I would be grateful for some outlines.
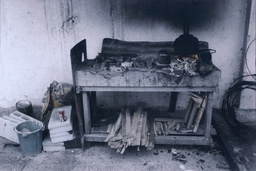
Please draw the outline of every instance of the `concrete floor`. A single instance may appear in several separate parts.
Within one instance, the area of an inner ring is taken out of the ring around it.
[[[127,171],[131,170],[164,171],[171,170],[180,171],[207,171],[232,170],[225,157],[218,142],[215,142],[214,148],[205,148],[197,146],[157,146],[152,150],[148,151],[142,147],[139,152],[134,146],[127,149],[124,155],[117,154],[114,149],[110,149],[105,143],[95,143],[89,148],[83,151],[79,148],[69,149],[57,152],[43,152],[34,157],[24,156],[21,151],[21,148],[12,142],[4,138],[0,137],[0,171],[20,170],[31,171],[60,170],[64,171],[77,170],[75,171],[84,170],[100,170],[109,171],[122,170]],[[0,109],[0,116],[11,113],[16,108]],[[33,112],[39,112],[38,110]]]
[[[232,117],[228,117],[224,115],[221,115],[220,112],[214,112],[213,119],[213,124],[217,131],[219,139],[219,142],[222,146],[224,150],[225,155],[228,159],[230,164],[235,168],[238,170],[245,171],[255,171],[256,169],[256,127],[255,123],[251,122],[250,124],[244,125],[237,125],[233,119],[232,121]]]
[[[132,171],[136,170],[143,171],[162,171],[173,170],[180,171],[184,170],[189,171],[205,171],[230,170],[226,160],[219,149],[215,148],[206,151],[202,148],[196,147],[188,147],[156,146],[153,150],[149,151],[142,149],[138,152],[136,148],[128,148],[124,155],[121,155],[117,153],[112,149],[103,144],[95,144],[87,150],[83,151],[80,149],[68,149],[64,151],[56,152],[43,152],[34,157],[23,156],[19,147],[10,144],[6,139],[0,138],[0,170],[3,171],[19,170],[32,171],[58,170],[67,171],[75,170],[77,171],[81,170],[110,171],[118,171],[122,170],[127,171]],[[175,157],[172,151],[178,152],[179,157]]]

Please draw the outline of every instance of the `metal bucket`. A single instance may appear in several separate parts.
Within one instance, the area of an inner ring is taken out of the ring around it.
[[[37,122],[27,121],[22,123],[21,123],[15,127],[15,131],[17,132],[19,141],[21,148],[23,154],[26,155],[30,156],[34,156],[42,152],[42,131],[44,127],[43,123],[41,122]]]

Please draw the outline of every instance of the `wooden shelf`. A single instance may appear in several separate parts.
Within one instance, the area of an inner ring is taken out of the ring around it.
[[[181,134],[162,136],[156,136],[155,139],[155,144],[165,144],[182,145],[210,145],[214,142],[212,142],[212,137],[206,138],[203,136],[198,136],[201,134],[194,133],[189,135],[187,134]],[[85,134],[84,136],[84,140],[87,142],[104,142],[108,134],[102,134],[104,133],[98,134],[100,133],[95,134],[91,133],[93,134]],[[212,129],[211,133],[215,134],[217,132],[213,129]]]

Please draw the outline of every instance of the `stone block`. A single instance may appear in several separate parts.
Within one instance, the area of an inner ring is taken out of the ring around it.
[[[63,107],[54,108],[51,114],[50,121],[49,119],[48,129],[50,130],[61,127],[68,126],[66,127],[71,127],[72,130],[72,121],[71,114],[72,106],[61,106]],[[61,123],[59,111],[62,110],[64,111],[64,116],[66,117],[66,121],[62,122]]]

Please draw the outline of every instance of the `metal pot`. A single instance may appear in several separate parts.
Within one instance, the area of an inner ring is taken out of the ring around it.
[[[190,34],[189,33],[189,28],[188,24],[184,24],[183,29],[184,33],[177,38],[174,43],[174,49],[176,54],[182,56],[187,56],[195,54],[199,51],[199,42],[197,38]]]

